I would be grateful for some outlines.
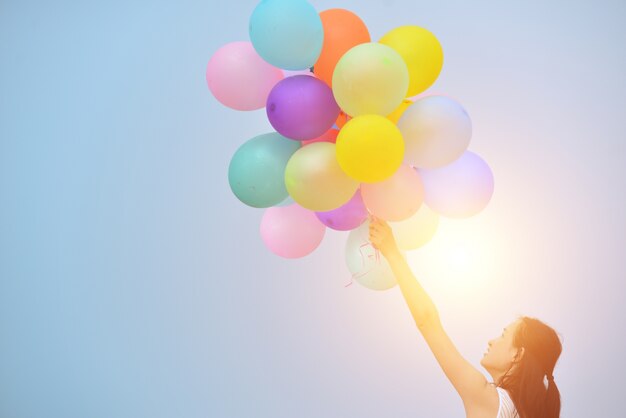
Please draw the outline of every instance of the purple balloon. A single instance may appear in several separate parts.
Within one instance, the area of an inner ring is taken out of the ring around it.
[[[338,208],[327,212],[316,212],[316,216],[323,224],[332,229],[342,231],[347,231],[352,230],[360,226],[368,217],[368,213],[366,208],[362,199],[360,188],[354,195],[349,202]]]
[[[494,178],[490,168],[482,158],[473,152],[466,151],[457,160],[445,166],[433,169],[416,169],[421,177],[424,187],[425,203],[429,208],[446,217],[453,218],[468,218],[482,211],[491,199],[494,189]]]
[[[326,83],[314,77],[303,75],[296,75],[282,80],[275,85],[268,97],[266,107],[268,119],[275,130],[284,136],[296,140],[309,140],[319,137],[331,128],[339,115],[340,109],[336,102],[331,89]]]

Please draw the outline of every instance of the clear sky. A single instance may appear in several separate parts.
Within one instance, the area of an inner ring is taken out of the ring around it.
[[[286,261],[269,253],[257,232],[263,211],[242,205],[230,191],[226,175],[231,156],[244,141],[271,130],[263,110],[245,113],[225,108],[210,95],[204,77],[207,60],[224,43],[248,39],[248,21],[256,1],[167,1],[45,2],[4,0],[0,4],[0,416],[9,418],[266,417],[278,418],[361,417],[462,417],[462,404],[413,324],[398,288],[377,293],[350,282],[343,252],[347,234],[328,230],[320,247],[307,258]],[[469,148],[485,159],[495,175],[495,192],[488,207],[472,219],[442,222],[432,243],[408,254],[414,271],[439,308],[444,325],[460,350],[477,367],[488,341],[519,315],[536,316],[556,328],[563,337],[564,352],[554,374],[563,396],[563,417],[611,416],[623,399],[626,345],[625,270],[626,236],[626,48],[626,4],[622,1],[573,2],[567,1],[312,1],[318,11],[339,6],[355,12],[366,22],[375,41],[395,26],[412,24],[428,28],[441,40],[445,58],[443,71],[432,89],[458,99],[473,120],[473,136]]]

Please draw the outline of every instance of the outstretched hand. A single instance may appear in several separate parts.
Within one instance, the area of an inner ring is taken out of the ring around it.
[[[373,246],[378,250],[386,257],[396,251],[398,251],[397,245],[391,228],[384,220],[377,218],[372,215],[370,218],[369,233],[370,240]]]

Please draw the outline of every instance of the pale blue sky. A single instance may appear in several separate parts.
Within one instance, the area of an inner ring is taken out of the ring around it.
[[[348,233],[329,231],[317,251],[303,260],[283,260],[266,251],[257,231],[263,211],[244,206],[231,194],[226,175],[231,156],[246,139],[271,131],[263,110],[249,113],[226,109],[210,95],[203,76],[208,59],[223,43],[247,39],[248,19],[257,2],[182,1],[74,2],[1,1],[0,18],[0,416],[14,418],[261,417],[284,418],[462,417],[462,405],[415,328],[398,289],[376,293],[350,282],[342,251]],[[439,307],[445,326],[462,353],[477,367],[488,340],[521,313],[536,316],[554,326],[564,337],[564,353],[554,374],[563,396],[563,417],[612,416],[621,400],[626,348],[625,270],[626,230],[626,48],[626,4],[622,1],[576,2],[556,1],[492,2],[387,0],[378,2],[313,0],[317,11],[340,6],[359,14],[376,40],[393,27],[412,23],[429,29],[441,40],[445,58],[443,71],[432,89],[455,97],[471,115],[474,131],[470,149],[483,157],[494,171],[495,191],[491,203],[481,214],[464,221],[444,221],[433,242],[409,255],[416,274]]]

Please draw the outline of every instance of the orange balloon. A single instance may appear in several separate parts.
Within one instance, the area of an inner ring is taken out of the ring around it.
[[[321,53],[317,61],[314,65],[313,72],[322,80],[332,87],[332,80],[333,72],[338,61],[348,50],[357,45],[370,42],[371,40],[367,27],[359,17],[350,11],[343,9],[332,9],[323,11],[319,14],[322,22],[324,34],[324,39]]]
[[[351,119],[349,115],[347,115],[342,109],[335,123],[337,126],[337,127],[341,129],[347,122]]]
[[[306,145],[317,142],[325,142],[336,143],[337,135],[338,137],[339,130],[332,128],[320,136],[316,138],[309,140],[302,140],[301,142],[303,146]]]

